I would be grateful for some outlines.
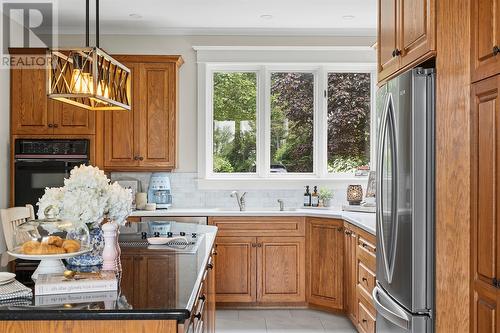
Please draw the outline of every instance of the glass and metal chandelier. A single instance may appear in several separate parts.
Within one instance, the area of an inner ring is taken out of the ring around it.
[[[48,97],[57,100],[91,110],[131,110],[131,70],[99,48],[99,0],[96,0],[96,47],[89,47],[89,0],[86,0],[86,46],[81,48],[61,49],[53,49],[48,51],[49,64],[48,73]]]

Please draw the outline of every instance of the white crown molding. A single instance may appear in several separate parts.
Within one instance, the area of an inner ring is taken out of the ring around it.
[[[352,29],[338,28],[228,28],[218,28],[196,27],[179,28],[161,27],[139,27],[135,26],[132,28],[126,26],[118,28],[116,27],[107,27],[104,23],[101,26],[101,35],[161,35],[184,36],[291,36],[295,36],[299,37],[303,36],[330,37],[355,37],[376,38],[376,29],[366,28],[356,28]],[[66,26],[59,28],[59,33],[63,35],[74,34],[82,34],[82,26]]]
[[[370,46],[277,46],[273,45],[269,46],[222,46],[196,45],[191,48],[197,51],[373,51],[373,48]]]

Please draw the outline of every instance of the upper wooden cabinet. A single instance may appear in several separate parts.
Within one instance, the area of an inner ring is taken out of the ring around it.
[[[386,77],[397,70],[400,65],[400,58],[395,56],[394,53],[398,46],[397,39],[397,0],[378,0],[379,11],[378,12],[378,34],[377,49],[379,80]]]
[[[47,76],[46,69],[33,68],[11,68],[11,134],[16,135],[79,135],[91,135],[95,134],[96,113],[94,112],[65,103],[47,98]],[[22,56],[23,50],[27,54],[31,54],[29,49],[12,49],[10,50],[18,56]]]
[[[472,12],[471,17],[472,32],[471,45],[471,71],[472,81],[474,82],[491,76],[500,73],[500,0],[476,0],[471,2],[471,8]]]
[[[344,237],[343,220],[338,220],[315,218],[307,218],[307,225],[308,257],[309,288],[308,286],[307,298],[309,303],[340,310],[344,308]]]
[[[104,121],[102,128],[104,140],[103,152],[104,156],[104,168],[110,170],[168,170],[176,168],[177,118],[177,92],[178,70],[182,62],[181,56],[116,56],[117,60],[121,61],[132,70],[132,108],[130,112],[124,111],[117,111],[105,112]]]
[[[378,34],[377,47],[378,69],[378,80],[382,81],[396,73],[413,67],[434,54],[436,47],[435,34],[435,0],[378,0]]]

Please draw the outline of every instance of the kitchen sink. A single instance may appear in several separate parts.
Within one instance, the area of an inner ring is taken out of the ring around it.
[[[248,212],[278,212],[280,211],[279,207],[267,207],[265,208],[247,208],[243,211]],[[236,207],[234,208],[216,208],[212,209],[215,211],[226,212],[236,212],[241,211]],[[282,211],[285,212],[292,212],[297,210],[297,208],[286,208]]]

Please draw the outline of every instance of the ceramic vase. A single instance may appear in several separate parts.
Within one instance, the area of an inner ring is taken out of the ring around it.
[[[102,255],[104,247],[104,241],[103,232],[101,228],[95,228],[90,230],[90,245],[92,249],[91,251],[82,255],[70,258],[67,259],[68,264],[74,266],[91,266],[102,265],[103,261]]]

